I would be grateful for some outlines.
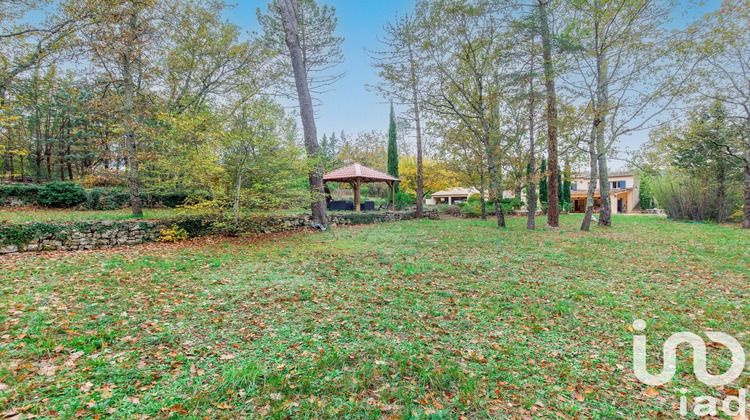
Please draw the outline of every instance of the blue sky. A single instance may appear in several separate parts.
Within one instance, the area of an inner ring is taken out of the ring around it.
[[[372,92],[367,91],[365,85],[378,83],[378,78],[364,49],[379,49],[378,35],[383,35],[382,26],[400,13],[412,12],[415,4],[415,0],[376,0],[372,1],[348,0],[318,1],[335,7],[338,20],[338,35],[344,37],[343,50],[345,62],[341,67],[348,75],[334,86],[335,90],[320,97],[323,103],[319,108],[316,122],[319,136],[343,130],[350,134],[377,129],[388,131],[389,104]],[[240,1],[228,16],[232,22],[246,30],[253,31],[259,30],[255,10],[260,7],[265,12],[268,1]]]
[[[415,0],[377,0],[373,1],[351,0],[319,0],[319,3],[325,3],[335,7],[339,22],[337,35],[345,37],[343,48],[345,62],[341,67],[349,74],[334,86],[335,90],[320,97],[324,104],[318,109],[317,127],[319,136],[343,130],[350,134],[361,131],[380,130],[386,131],[388,126],[389,105],[386,101],[366,89],[366,84],[376,84],[379,80],[364,49],[376,50],[381,48],[376,36],[383,35],[383,25],[397,15],[414,11]],[[717,9],[721,0],[683,0],[675,10],[672,26],[676,28],[682,28],[699,16]],[[245,0],[239,2],[227,17],[234,23],[248,31],[259,31],[255,10],[260,7],[265,11],[269,1]],[[648,132],[642,131],[620,138],[620,148],[634,150],[648,139]],[[625,166],[623,162],[614,161],[612,167],[619,168]]]

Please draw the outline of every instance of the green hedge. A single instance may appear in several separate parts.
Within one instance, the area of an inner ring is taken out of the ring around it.
[[[94,189],[88,193],[87,208],[94,210],[111,210],[130,206],[130,194],[128,190],[105,189]],[[144,207],[163,207],[174,208],[184,204],[190,199],[205,200],[210,199],[210,194],[203,191],[196,192],[184,192],[162,193],[151,194],[143,192],[140,195],[141,202]]]
[[[38,185],[24,185],[20,184],[2,185],[0,183],[0,200],[3,200],[7,198],[15,198],[29,205],[36,202],[39,192],[42,187]]]
[[[481,214],[481,202],[476,194],[469,197],[469,199],[464,203],[459,204],[462,214],[471,217],[479,217]],[[521,200],[517,198],[504,198],[499,201],[504,214],[508,214],[512,211],[517,210],[524,206],[525,203]],[[494,202],[488,201],[485,205],[487,215],[493,215],[496,213]]]
[[[63,208],[69,208],[77,206],[83,203],[87,200],[87,195],[84,189],[78,184],[71,182],[51,182],[46,184],[38,191],[37,202],[42,205],[50,207]]]

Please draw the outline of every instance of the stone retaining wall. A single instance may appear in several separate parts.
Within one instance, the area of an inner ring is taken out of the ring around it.
[[[162,231],[175,227],[183,228],[191,238],[215,234],[254,234],[292,231],[311,227],[311,215],[301,215],[297,216],[268,216],[243,218],[237,227],[225,220],[206,216],[190,216],[166,219],[115,221],[110,220],[63,223],[50,223],[34,222],[0,225],[0,254],[57,250],[71,251],[96,249],[138,244],[157,241]],[[329,213],[330,227],[350,225],[380,223],[414,219],[415,211],[397,212]],[[434,220],[439,218],[438,210],[425,210],[425,217]]]

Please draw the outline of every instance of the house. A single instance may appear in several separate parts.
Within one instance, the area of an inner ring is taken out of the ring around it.
[[[469,196],[480,193],[477,189],[472,187],[468,188],[457,187],[450,190],[444,190],[431,194],[431,198],[425,200],[425,204],[429,205],[446,204],[458,204],[466,201]],[[503,192],[503,198],[511,198],[515,197],[515,192],[507,190]],[[489,199],[489,191],[485,191],[485,199]],[[522,191],[521,199],[525,201],[525,191]]]
[[[459,187],[448,190],[439,191],[431,194],[431,198],[426,200],[426,204],[430,205],[445,204],[458,204],[466,201],[468,197],[474,194],[479,194],[478,190],[474,188],[464,188]]]
[[[640,180],[636,175],[630,172],[611,172],[609,175],[610,198],[612,214],[625,213],[632,212],[635,207],[639,204],[639,190]],[[588,188],[591,180],[588,176],[579,175],[571,178],[571,199],[573,206],[573,212],[578,213],[584,213],[586,209]],[[598,179],[594,197],[594,212],[598,211],[601,206],[601,191]]]

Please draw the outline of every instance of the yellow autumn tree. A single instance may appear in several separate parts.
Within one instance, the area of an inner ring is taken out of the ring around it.
[[[425,196],[435,192],[460,186],[459,177],[454,171],[450,170],[447,163],[442,162],[428,158],[423,158],[423,178],[424,192]],[[417,169],[416,158],[412,156],[401,157],[399,164],[399,176],[402,180],[400,186],[401,190],[410,195],[414,195],[416,191],[417,175]]]

